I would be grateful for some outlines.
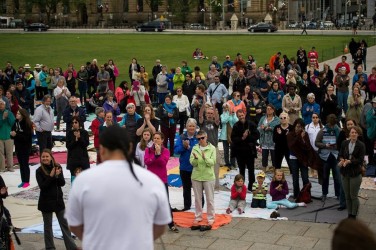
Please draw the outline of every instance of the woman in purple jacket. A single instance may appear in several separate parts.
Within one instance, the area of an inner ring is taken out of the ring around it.
[[[159,177],[165,185],[168,197],[169,196],[167,176],[167,170],[166,166],[170,157],[170,153],[168,149],[163,146],[164,137],[163,133],[157,131],[153,136],[153,146],[145,150],[144,162],[147,167],[147,169]],[[175,225],[173,219],[172,222],[168,224],[171,231],[178,233],[179,231]],[[171,212],[171,217],[173,218],[172,210]]]

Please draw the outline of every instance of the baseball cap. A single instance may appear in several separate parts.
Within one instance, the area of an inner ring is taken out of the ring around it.
[[[376,103],[376,97],[374,97],[371,102],[374,103]]]
[[[260,177],[265,178],[266,175],[265,174],[263,171],[260,171],[256,176],[256,177]]]

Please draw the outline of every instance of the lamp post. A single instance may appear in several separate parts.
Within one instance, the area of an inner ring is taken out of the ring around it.
[[[244,16],[243,9],[243,0],[240,0],[240,5],[241,9],[240,14],[241,12],[241,28],[243,28],[243,14]]]

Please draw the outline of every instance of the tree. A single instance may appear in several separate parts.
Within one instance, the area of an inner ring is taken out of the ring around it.
[[[32,4],[38,6],[41,13],[46,13],[47,23],[50,23],[51,19],[51,15],[56,13],[57,11],[57,6],[62,3],[64,10],[64,14],[69,14],[70,12],[70,4],[72,4],[77,7],[86,2],[85,0],[36,0],[32,0]]]
[[[197,5],[197,0],[170,0],[168,1],[169,7],[169,9],[171,12],[176,18],[176,19],[180,21],[184,24],[187,22],[187,18],[189,14],[191,8]]]
[[[158,11],[158,7],[163,5],[164,1],[162,0],[145,0],[145,4],[149,7],[151,11],[152,17],[153,19],[154,13]]]

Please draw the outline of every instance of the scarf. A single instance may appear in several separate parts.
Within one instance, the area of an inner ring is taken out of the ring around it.
[[[174,109],[176,109],[176,103],[172,102],[169,104],[164,103],[163,106],[165,110],[169,113],[173,114],[174,113]],[[171,124],[175,124],[175,121],[173,117],[170,117],[169,119],[169,123]]]
[[[232,101],[236,107],[237,106],[240,104],[241,100],[236,101],[233,97]]]

